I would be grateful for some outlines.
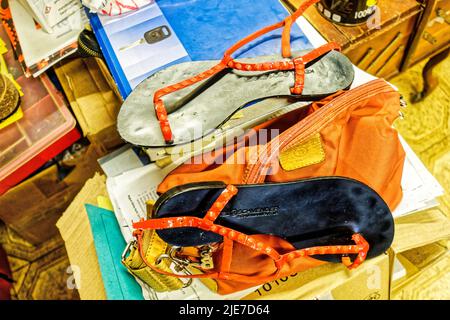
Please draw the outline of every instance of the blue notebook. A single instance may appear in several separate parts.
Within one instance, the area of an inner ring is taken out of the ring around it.
[[[277,0],[260,0],[256,1],[240,0],[158,0],[153,4],[120,17],[107,17],[94,14],[89,14],[93,30],[101,47],[107,63],[123,98],[127,97],[135,86],[155,72],[170,65],[186,61],[221,59],[225,50],[244,37],[264,27],[283,20],[289,14],[286,8]],[[268,55],[280,52],[281,34],[281,28],[260,38],[238,51],[233,57],[251,57],[261,55]],[[298,26],[294,25],[292,29],[291,44],[294,51],[313,47]],[[152,30],[157,29],[165,25],[170,31],[170,36],[156,43],[148,43],[144,35]]]
[[[97,255],[99,263],[106,294],[108,300],[144,300],[141,288],[134,278],[121,263],[121,256],[126,246],[126,243],[122,235],[116,218],[114,212],[91,205],[87,204],[85,206],[90,223]]]

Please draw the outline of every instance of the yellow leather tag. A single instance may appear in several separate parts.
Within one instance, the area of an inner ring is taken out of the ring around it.
[[[282,152],[279,157],[280,164],[283,169],[287,171],[291,171],[311,165],[319,163],[325,160],[325,153],[322,144],[320,133],[317,133],[309,139],[303,143]]]

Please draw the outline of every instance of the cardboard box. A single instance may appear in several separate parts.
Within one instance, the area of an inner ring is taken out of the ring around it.
[[[439,208],[436,208],[416,213],[396,219],[396,233],[391,249],[391,259],[397,258],[406,270],[405,276],[391,283],[391,299],[397,299],[407,300],[416,299],[450,299],[450,253],[448,249],[448,241],[450,238],[450,219],[441,212]]]
[[[391,248],[395,255],[408,250],[424,246],[441,240],[450,239],[450,219],[441,212],[439,208],[435,208],[411,214],[395,219],[395,232],[394,239]]]
[[[439,242],[413,249],[397,255],[400,262],[406,270],[406,276],[393,282],[391,293],[391,298],[395,300],[446,300],[450,299],[450,252],[446,244]]]
[[[56,235],[58,231],[55,225],[57,220],[72,201],[84,184],[87,179],[93,176],[95,172],[101,170],[97,162],[98,154],[95,148],[89,146],[88,150],[80,159],[73,170],[62,181],[58,177],[58,170],[56,165],[51,166],[38,174],[11,189],[0,197],[0,218],[11,228],[32,244],[38,245]]]
[[[84,134],[97,149],[100,153],[105,153],[124,143],[117,132],[116,125],[116,119],[122,102],[115,85],[103,61],[97,58],[88,58],[69,60],[56,67],[55,71],[62,86],[73,111]]]
[[[94,240],[86,211],[85,204],[90,204],[97,205],[98,197],[107,197],[106,184],[106,178],[98,173],[91,179],[89,179],[70,205],[57,222],[57,226],[61,235],[64,240],[69,260],[74,272],[74,283],[82,300],[106,300],[106,294],[95,248]]]
[[[416,249],[422,247],[441,241],[446,241],[450,239],[450,219],[441,212],[439,208],[431,209],[415,213],[395,219],[395,231],[394,240],[390,248],[391,264],[391,272],[394,265],[394,259],[398,258],[402,263],[401,254],[413,249]]]
[[[97,205],[99,197],[107,197],[106,182],[106,177],[97,173],[93,178],[88,180],[82,189],[58,221],[57,226],[64,241],[70,262],[74,272],[74,283],[82,300],[106,300],[106,295],[94,242],[94,240],[85,206],[85,204]]]
[[[332,263],[324,265],[296,274],[292,276],[267,283],[252,293],[243,298],[245,300],[256,300],[260,299],[275,300],[310,300],[314,299],[319,300],[389,300],[390,269],[388,253],[378,257],[368,260],[358,268],[351,271],[342,265]]]

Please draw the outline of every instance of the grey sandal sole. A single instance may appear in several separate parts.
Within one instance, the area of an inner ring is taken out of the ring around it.
[[[247,72],[227,69],[222,73],[191,86],[170,94],[163,98],[168,113],[168,117],[173,133],[173,145],[188,143],[203,137],[217,129],[224,123],[236,112],[250,102],[270,97],[293,97],[299,100],[309,101],[320,99],[341,90],[349,88],[353,81],[354,75],[353,65],[347,57],[336,51],[332,51],[306,66],[305,86],[302,95],[292,95],[290,89],[294,84],[295,78],[294,71],[277,71]],[[152,147],[162,147],[167,146],[161,133],[159,122],[154,111],[153,100],[154,92],[164,87],[194,76],[216,65],[219,61],[199,61],[183,63],[171,66],[152,75],[137,86],[123,104],[118,117],[118,131],[124,140],[134,145]],[[282,60],[279,55],[242,59],[241,62],[254,63]],[[296,52],[293,56],[302,56],[310,50]]]

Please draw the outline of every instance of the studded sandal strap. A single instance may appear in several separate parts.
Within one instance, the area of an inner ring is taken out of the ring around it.
[[[305,257],[317,255],[334,254],[341,254],[345,255],[352,254],[358,254],[356,258],[352,264],[351,262],[347,263],[346,257],[343,257],[342,262],[349,269],[353,269],[357,267],[362,263],[363,263],[367,255],[369,249],[369,245],[362,235],[357,233],[352,235],[352,239],[355,243],[355,245],[346,245],[328,246],[324,246],[312,247],[293,251],[282,256],[283,263],[293,260],[300,257]]]
[[[311,1],[305,1],[301,3],[297,9],[292,15],[287,17],[284,21],[284,26],[285,26],[282,33],[282,52],[283,57],[290,57],[292,56],[291,52],[290,43],[291,27],[294,22],[312,5],[318,2],[319,1],[313,0],[309,0]]]
[[[226,272],[214,272],[195,275],[181,275],[168,272],[159,269],[146,261],[143,253],[142,244],[142,234],[144,229],[152,229],[157,230],[187,227],[192,227],[216,233],[232,241],[238,242],[245,246],[269,256],[274,261],[277,271],[264,279],[272,279],[280,274],[284,264],[297,258],[328,254],[359,254],[353,263],[349,263],[348,259],[343,259],[343,263],[350,269],[357,268],[365,259],[370,246],[361,234],[354,234],[352,238],[356,245],[326,246],[320,246],[296,250],[282,255],[273,248],[262,241],[258,241],[253,237],[232,229],[220,225],[214,224],[214,222],[231,199],[238,191],[236,187],[232,185],[228,185],[222,192],[207,212],[204,218],[192,217],[186,216],[182,217],[151,219],[134,223],[135,233],[141,254],[145,263],[154,270],[162,274],[175,276],[182,278],[203,278],[230,279],[248,282],[254,281],[254,277],[247,276]]]
[[[295,73],[295,78],[294,87],[291,88],[291,93],[296,95],[300,95],[303,91],[304,87],[305,73],[305,69],[307,64],[312,61],[333,50],[341,51],[340,46],[334,42],[330,42],[313,50],[306,54],[300,57],[295,58],[292,60],[294,65]]]
[[[266,27],[240,40],[226,51],[220,63],[210,69],[205,71],[190,78],[158,90],[154,93],[153,102],[156,115],[159,122],[162,134],[164,139],[167,144],[173,143],[173,133],[168,119],[168,115],[162,98],[166,95],[190,86],[208,78],[228,68],[245,71],[256,71],[295,70],[295,82],[294,87],[290,89],[293,94],[301,94],[304,84],[304,71],[306,63],[332,50],[341,48],[335,43],[330,43],[314,50],[305,56],[296,58],[290,61],[278,61],[272,62],[251,64],[238,62],[233,59],[231,55],[243,46],[269,32],[284,27],[282,34],[282,56],[285,58],[291,58],[290,34],[292,25],[304,12],[309,7],[320,0],[305,0],[299,7],[297,11],[282,21]]]

